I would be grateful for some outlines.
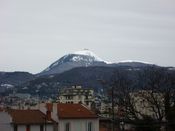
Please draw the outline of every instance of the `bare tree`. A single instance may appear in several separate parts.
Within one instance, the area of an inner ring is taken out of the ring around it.
[[[174,122],[174,119],[172,119],[172,109],[174,106],[175,86],[175,79],[174,74],[169,72],[166,68],[153,67],[149,67],[144,70],[137,73],[137,79],[132,79],[131,75],[132,71],[124,70],[116,70],[114,73],[110,82],[111,89],[113,93],[112,97],[114,106],[116,106],[123,111],[122,116],[123,117],[128,120],[133,121],[141,121],[146,122],[147,119],[148,124],[152,123],[157,124],[157,130],[160,130],[160,127],[163,122],[168,122],[168,125],[172,125],[170,124]],[[149,113],[142,112],[145,108]],[[138,106],[140,106],[140,108],[144,108],[143,110],[139,110]],[[137,100],[141,101],[140,102],[139,104]]]
[[[138,119],[138,117],[132,100],[131,99],[130,94],[133,90],[134,89],[133,84],[131,79],[129,79],[129,75],[128,71],[124,70],[116,70],[113,75],[112,78],[111,82],[111,86],[113,90],[114,94],[114,105],[119,107],[119,108],[123,110],[123,114],[121,115],[123,115],[129,119],[132,118]]]

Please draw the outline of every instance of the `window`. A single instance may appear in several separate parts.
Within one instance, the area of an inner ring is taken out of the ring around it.
[[[71,96],[66,96],[66,100],[70,100],[74,98]]]
[[[92,122],[88,122],[87,125],[87,131],[93,131],[92,128]]]
[[[70,123],[66,123],[65,126],[65,131],[70,131]]]

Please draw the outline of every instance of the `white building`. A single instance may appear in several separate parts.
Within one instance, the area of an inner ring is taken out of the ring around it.
[[[99,131],[99,120],[97,116],[98,115],[96,115],[85,107],[79,104],[58,104],[58,113],[59,127],[58,125],[59,131]]]
[[[83,88],[80,86],[73,86],[70,88],[63,88],[61,91],[60,89],[58,102],[63,103],[76,103],[74,104],[80,103],[87,106],[87,107],[91,108],[92,102],[94,102],[94,90],[85,88]]]
[[[0,110],[0,131],[13,131],[13,127],[10,123],[12,122],[12,118],[8,113],[3,110]]]
[[[99,131],[99,120],[97,115],[93,112],[84,106],[80,104],[76,104],[66,103],[68,104],[62,103],[43,103],[39,106],[38,106],[43,113],[47,112],[47,111],[51,112],[51,115],[54,120],[57,121],[58,125],[58,131]]]

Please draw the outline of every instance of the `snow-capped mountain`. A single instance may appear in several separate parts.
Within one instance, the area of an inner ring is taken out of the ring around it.
[[[121,61],[116,63],[108,62],[102,59],[96,55],[96,54],[89,50],[81,50],[83,51],[79,51],[65,55],[53,63],[43,71],[37,75],[39,76],[48,75],[61,73],[77,67],[87,67],[92,66],[115,67],[122,66],[134,68],[143,67],[152,65],[146,62],[134,61],[129,60],[125,61]]]
[[[85,49],[85,50],[75,52],[72,54],[81,55],[88,56],[93,58],[93,60],[98,61],[105,61],[96,55],[96,54],[89,50]]]
[[[47,75],[61,73],[65,71],[69,70],[76,67],[80,67],[97,66],[105,66],[109,63],[105,61],[96,55],[96,54],[89,50],[81,50],[83,51],[79,51],[65,55],[58,60],[52,64],[47,68],[45,70],[38,74],[39,76],[43,75]]]

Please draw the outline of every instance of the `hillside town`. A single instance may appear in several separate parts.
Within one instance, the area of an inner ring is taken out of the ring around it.
[[[175,131],[175,24],[175,0],[0,0],[0,131]]]
[[[175,71],[173,67],[158,67],[160,66],[150,64],[137,62],[111,63],[104,61],[92,52],[88,50],[83,50],[62,57],[40,73],[34,75],[24,72],[0,73],[0,131],[174,131],[175,119]]]
[[[164,101],[165,101],[163,93],[154,92],[154,93],[150,90],[140,90],[129,93],[129,96],[124,97],[131,101],[126,104],[133,104],[131,105],[127,105],[123,104],[119,105],[113,104],[116,99],[95,93],[92,88],[84,88],[79,85],[74,85],[69,87],[65,87],[59,90],[58,90],[56,99],[54,100],[50,98],[46,99],[40,99],[29,94],[24,93],[19,93],[13,92],[13,93],[3,97],[1,95],[0,104],[0,131],[19,131],[23,130],[30,131],[75,131],[73,130],[80,131],[140,131],[137,126],[142,129],[151,129],[148,121],[147,123],[145,119],[156,120],[162,120],[160,121],[155,121],[153,130],[160,126],[160,131],[166,131],[167,125],[166,117],[164,114],[165,111],[164,106]],[[134,108],[128,116],[128,110],[132,110],[130,109]],[[174,105],[173,100],[170,105]],[[115,95],[114,91],[111,95]],[[141,122],[142,119],[144,123]]]
[[[114,67],[103,68],[99,67],[86,67],[89,64],[94,60],[102,60],[89,51],[85,50],[80,53],[91,53],[91,55],[67,55],[50,66],[49,68],[36,76],[26,80],[21,84],[16,80],[16,75],[22,79],[27,73],[14,73],[10,74],[2,73],[1,78],[10,78],[8,84],[3,82],[0,86],[0,131],[79,131],[174,131],[175,119],[175,77],[173,68],[166,68],[140,63],[131,63],[127,66],[122,65],[122,67],[117,65],[114,71]],[[64,64],[68,64],[67,62],[77,63],[77,61],[83,63],[85,67],[78,68],[73,69],[60,74],[50,74],[56,67],[60,68],[59,63]],[[9,83],[12,81],[18,83],[18,85],[13,85]],[[82,85],[78,84],[72,84],[78,82],[82,81]],[[44,74],[49,73],[45,76],[41,75],[44,72]],[[101,72],[105,72],[105,74],[101,74]],[[72,83],[68,81],[72,79]],[[111,74],[108,79],[108,74]],[[62,81],[57,81],[62,79]]]

